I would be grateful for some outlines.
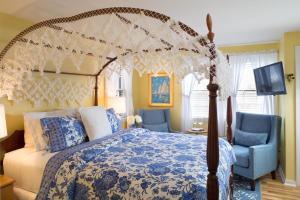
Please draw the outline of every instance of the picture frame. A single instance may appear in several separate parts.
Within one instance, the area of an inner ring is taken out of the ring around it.
[[[148,96],[149,102],[149,106],[160,107],[172,107],[173,105],[173,101],[174,93],[173,89],[174,85],[174,79],[173,75],[170,76],[166,73],[160,73],[158,74],[148,74],[149,95]]]

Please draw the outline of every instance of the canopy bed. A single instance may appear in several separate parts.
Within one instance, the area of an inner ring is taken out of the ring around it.
[[[17,35],[0,53],[1,78],[0,83],[0,96],[6,96],[10,100],[29,100],[36,104],[42,101],[53,104],[53,100],[62,101],[60,96],[66,96],[62,99],[70,98],[75,101],[81,101],[84,96],[89,93],[92,84],[94,88],[94,105],[98,106],[98,87],[100,75],[110,76],[111,73],[123,70],[137,70],[139,74],[148,73],[156,73],[163,71],[169,74],[174,74],[180,81],[187,74],[193,73],[198,80],[208,77],[210,81],[207,87],[209,91],[209,113],[207,147],[206,155],[208,171],[206,191],[208,199],[219,199],[219,183],[224,181],[217,176],[219,161],[219,150],[225,154],[223,149],[219,149],[219,145],[227,148],[222,140],[219,144],[216,97],[219,89],[219,98],[228,99],[227,108],[227,138],[230,144],[232,143],[232,132],[231,128],[232,116],[230,97],[231,85],[231,70],[226,60],[217,50],[213,42],[214,37],[211,18],[208,14],[206,20],[209,33],[205,36],[201,36],[191,28],[183,23],[176,21],[165,15],[152,11],[143,9],[122,7],[116,7],[90,11],[70,17],[52,19],[38,23],[26,29]],[[64,91],[60,92],[51,92],[49,88],[57,87],[65,87],[63,82],[55,82],[56,86],[50,85],[37,94],[31,92],[34,88],[41,87],[42,84],[33,84],[34,81],[43,80],[43,74],[61,74],[88,77],[89,82],[83,91],[81,86],[71,85],[68,89],[78,92],[72,93]],[[24,142],[22,132],[17,132],[0,144],[3,149],[7,152],[24,147]],[[83,60],[87,57],[91,57],[100,67],[95,70],[87,70],[81,67]],[[76,67],[76,70],[63,69],[63,62],[66,58],[70,59]],[[232,197],[233,177],[229,174],[231,192],[225,195]],[[137,130],[132,134],[145,134],[142,130]],[[75,150],[71,149],[62,156]],[[35,72],[39,72],[41,76],[37,76]],[[167,137],[177,137],[172,134]],[[33,86],[28,89],[28,85]],[[184,138],[192,140],[194,138]]]

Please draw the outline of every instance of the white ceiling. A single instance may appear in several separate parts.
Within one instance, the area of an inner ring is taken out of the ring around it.
[[[118,6],[143,8],[163,13],[183,22],[195,29],[197,31],[203,34],[207,33],[205,21],[205,17],[207,13],[211,13],[213,20],[213,30],[216,35],[215,40],[217,44],[222,46],[238,44],[265,43],[279,40],[285,32],[300,30],[300,0],[180,0],[87,0],[0,0],[0,12],[5,13],[23,18],[36,22],[50,18],[75,15],[81,12],[91,10],[108,7]]]

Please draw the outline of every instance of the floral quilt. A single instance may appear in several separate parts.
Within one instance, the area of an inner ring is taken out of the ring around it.
[[[179,133],[171,133],[151,132],[145,129],[133,129],[126,130],[110,136],[75,146],[60,152],[50,159],[46,166],[40,190],[37,196],[37,200],[52,199],[73,199],[77,200],[96,199],[106,200],[110,199],[115,200],[127,200],[131,199],[144,200],[164,200],[171,199],[194,200],[206,199],[206,185],[208,170],[207,171],[206,155],[207,137],[191,135]],[[232,148],[229,143],[222,139],[219,139],[220,151],[220,159],[218,171],[220,198],[225,200],[229,186],[228,180],[230,175],[231,167],[235,160],[235,158]]]

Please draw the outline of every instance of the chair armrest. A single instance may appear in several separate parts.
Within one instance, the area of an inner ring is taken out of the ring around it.
[[[251,146],[249,147],[250,151],[251,153],[251,151],[255,152],[259,152],[274,148],[272,144],[262,144],[264,145],[259,145]]]
[[[249,155],[250,163],[253,167],[253,176],[257,178],[276,169],[277,165],[277,157],[276,146],[272,144],[267,144],[265,145],[258,145],[249,147]]]

